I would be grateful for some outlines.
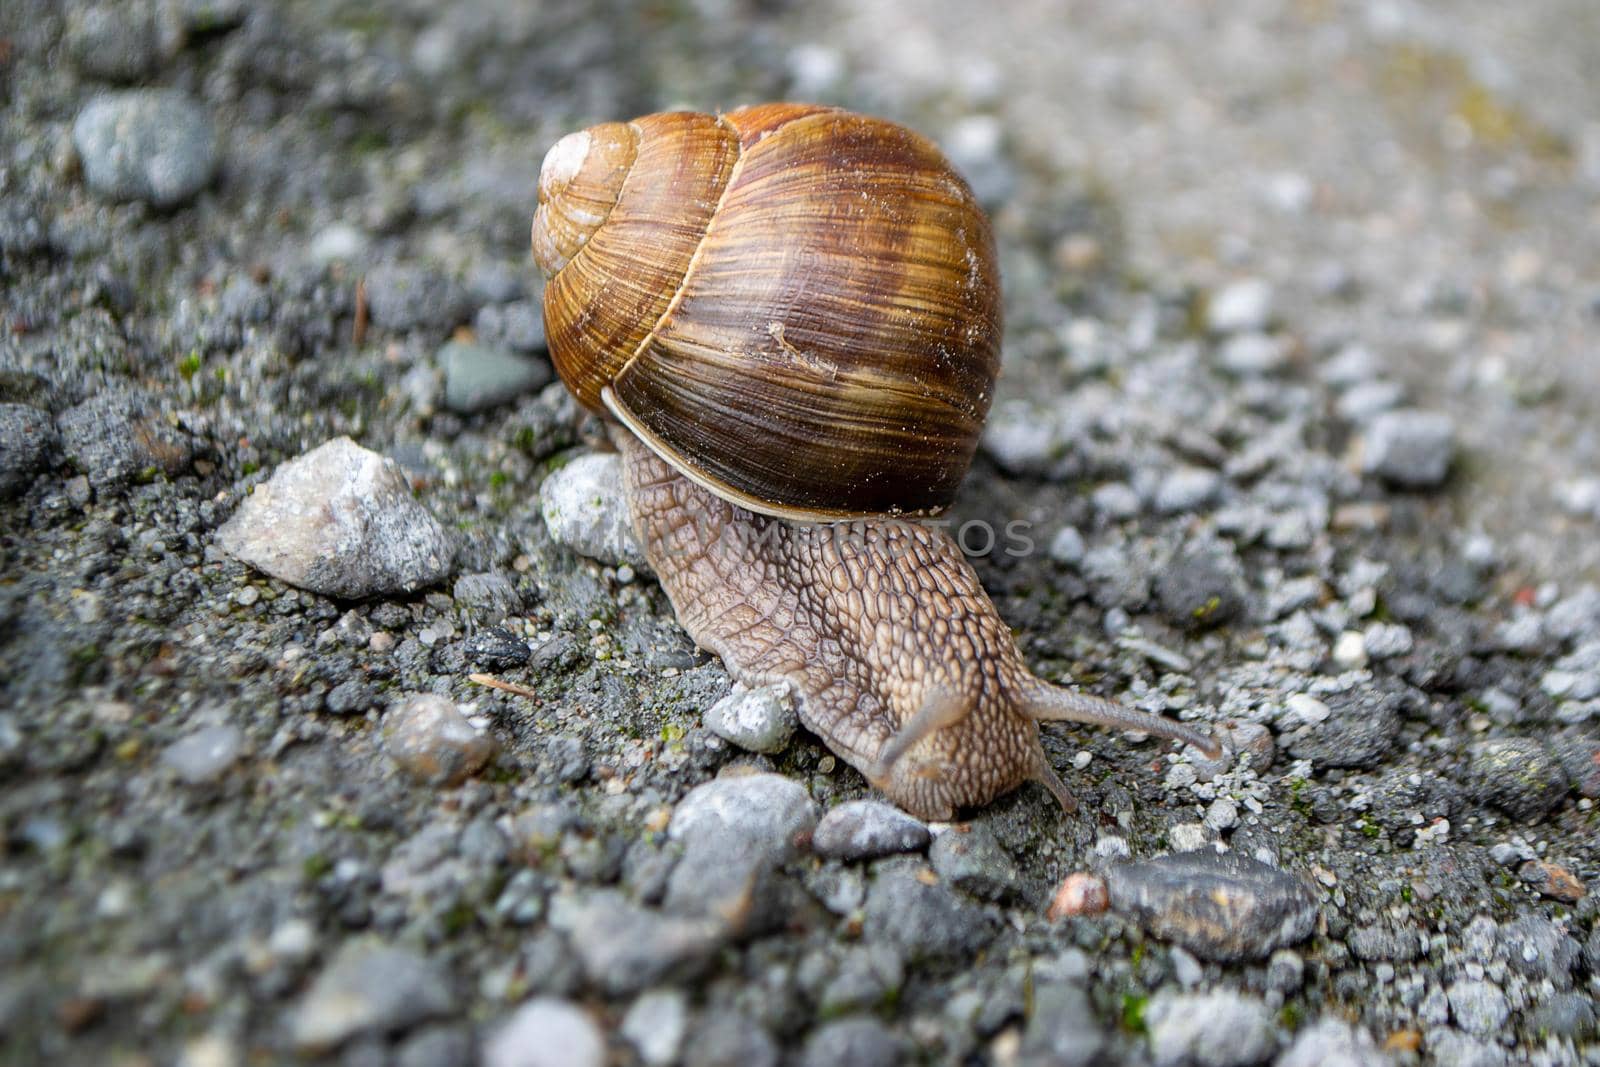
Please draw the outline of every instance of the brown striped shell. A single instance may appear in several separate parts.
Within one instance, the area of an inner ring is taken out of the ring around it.
[[[591,411],[608,411],[663,459],[720,497],[754,511],[787,518],[824,519],[937,512],[949,504],[972,459],[999,369],[999,284],[991,228],[968,187],[931,142],[892,122],[810,104],[768,104],[723,114],[665,113],[592,127],[559,140],[544,160],[533,230],[533,252],[547,276],[545,323],[553,363],[571,391]]]

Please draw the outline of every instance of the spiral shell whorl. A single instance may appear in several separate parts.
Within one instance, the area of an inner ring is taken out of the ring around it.
[[[636,154],[637,134],[625,123],[607,123],[564,136],[549,149],[541,168],[538,191],[538,204],[532,228],[533,255],[548,279],[557,275],[588,242],[606,220],[617,201]]]

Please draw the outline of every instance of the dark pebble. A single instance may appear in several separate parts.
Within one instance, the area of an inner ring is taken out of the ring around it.
[[[1324,721],[1303,725],[1283,737],[1284,746],[1293,758],[1311,760],[1318,765],[1345,768],[1368,768],[1376,766],[1391,755],[1402,721],[1401,711],[1408,697],[1403,689],[1374,690],[1363,686],[1357,690],[1322,698],[1331,712]]]
[[[954,962],[969,958],[992,939],[996,931],[992,918],[984,909],[965,902],[924,868],[896,866],[878,874],[869,892],[865,910],[864,933],[868,941],[883,940],[899,948],[907,961]]]
[[[867,1017],[853,1017],[828,1023],[812,1033],[805,1045],[800,1061],[802,1067],[893,1067],[901,1062],[905,1051],[902,1042],[878,1021]]]
[[[502,670],[520,666],[528,662],[531,654],[526,642],[502,627],[491,627],[470,636],[463,644],[463,650],[466,657],[473,665],[489,670]]]
[[[929,855],[930,861],[936,872],[957,889],[982,899],[997,902],[1014,901],[1022,894],[1022,877],[1012,859],[987,826],[977,822],[964,833],[957,829],[941,834],[932,844]]]
[[[1222,962],[1266,958],[1274,949],[1296,944],[1310,935],[1317,916],[1318,899],[1309,885],[1293,875],[1242,855],[1204,849],[1110,868],[1105,874],[1113,910],[1133,919],[1154,936],[1180,944],[1203,959]]]
[[[0,500],[15,496],[30,485],[35,476],[47,466],[56,443],[56,430],[48,413],[26,404],[0,403]]]
[[[1535,738],[1510,737],[1482,742],[1472,746],[1469,768],[1476,799],[1493,805],[1519,821],[1530,823],[1539,821],[1559,807],[1568,789],[1565,772],[1547,744]]]
[[[1231,549],[1219,544],[1207,544],[1185,550],[1162,571],[1155,581],[1155,594],[1162,611],[1175,624],[1192,630],[1219,625],[1239,617],[1246,607],[1246,592],[1238,559]]]

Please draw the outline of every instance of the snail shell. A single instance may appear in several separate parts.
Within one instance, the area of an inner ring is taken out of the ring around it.
[[[969,188],[931,142],[892,122],[813,105],[769,104],[721,114],[666,113],[592,127],[557,141],[543,163],[533,233],[534,255],[549,278],[545,294],[546,329],[555,369],[585,407],[612,415],[672,467],[727,501],[767,515],[803,520],[934,513],[947,507],[972,460],[999,370],[999,280],[991,231]]]

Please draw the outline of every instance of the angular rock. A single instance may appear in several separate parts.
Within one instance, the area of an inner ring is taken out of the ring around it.
[[[896,867],[879,872],[869,892],[865,910],[864,935],[868,941],[884,941],[898,948],[908,962],[955,963],[969,958],[992,939],[996,931],[993,919],[984,909],[965,901],[941,882],[927,880],[916,867]]]
[[[1277,1062],[1275,1067],[1390,1067],[1392,1061],[1378,1049],[1369,1035],[1363,1030],[1356,1029],[1340,1019],[1329,1017],[1299,1031],[1291,1046]]]
[[[829,1022],[813,1032],[807,1040],[800,1058],[801,1067],[894,1067],[901,1063],[906,1048],[899,1039],[874,1018],[858,1016]]]
[[[1273,312],[1274,291],[1269,282],[1258,278],[1245,278],[1227,284],[1211,295],[1205,306],[1207,326],[1213,333],[1226,334],[1262,330],[1269,322]]]
[[[383,727],[386,748],[395,763],[419,782],[442,787],[456,786],[482,768],[494,754],[494,741],[473,728],[451,699],[435,694],[418,693],[407,696],[384,716]]]
[[[1103,1062],[1101,1056],[1107,1042],[1106,1036],[1095,1016],[1086,991],[1081,983],[1056,980],[1039,982],[1035,987],[1018,1060],[1021,1067],[1092,1067]]]
[[[645,993],[636,1000],[621,1021],[620,1034],[635,1050],[646,1067],[668,1067],[677,1062],[687,1025],[688,1005],[686,995],[679,990],[665,989]]]
[[[400,1031],[429,1019],[447,1015],[455,1010],[455,1001],[448,975],[431,961],[410,950],[366,938],[345,943],[302,998],[293,1018],[292,1035],[296,1048],[305,1053],[328,1050],[355,1036]]]
[[[524,1003],[492,1032],[483,1044],[482,1057],[484,1067],[604,1067],[607,1058],[604,1035],[589,1013],[571,1002],[551,997],[538,997]]]
[[[683,1067],[776,1067],[780,1061],[779,1051],[774,1041],[757,1022],[732,1012],[718,1011],[703,1020],[693,1033],[684,1052]]]
[[[1408,696],[1402,689],[1362,687],[1345,693],[1328,695],[1321,703],[1329,712],[1325,718],[1316,716],[1282,738],[1282,745],[1295,759],[1308,759],[1321,766],[1348,768],[1368,768],[1376,766],[1391,755],[1402,723],[1402,711]]]
[[[447,532],[413,496],[404,476],[395,462],[340,436],[279,467],[268,482],[258,486],[217,534],[218,544],[231,555],[287,583],[326,595],[350,599],[415,592],[447,577],[456,550]]]
[[[168,422],[151,398],[137,391],[113,389],[98,394],[62,414],[57,423],[65,456],[98,488],[115,487],[159,474],[175,475],[188,468],[194,448],[190,436]]]
[[[589,453],[575,458],[549,475],[541,486],[541,513],[553,539],[581,554],[610,565],[628,564],[638,568],[648,566],[638,542],[623,493],[620,457],[613,453]]]
[[[797,855],[799,844],[817,823],[817,809],[802,785],[777,773],[721,777],[694,788],[675,808],[667,831],[670,838],[692,847],[695,841],[726,835],[741,844],[741,851],[776,865]]]
[[[924,824],[889,804],[871,800],[856,800],[831,809],[819,820],[812,834],[812,850],[821,857],[850,862],[899,853],[920,851],[928,846],[931,834]]]
[[[1277,1044],[1272,1013],[1261,1001],[1229,990],[1221,989],[1200,993],[1160,992],[1150,1000],[1143,1016],[1149,1032],[1152,1055],[1158,1067],[1179,1067],[1191,1064],[1201,1067],[1241,1067],[1266,1062],[1276,1050]]]
[[[1536,738],[1504,737],[1474,744],[1470,750],[1469,771],[1474,793],[1481,801],[1492,804],[1514,818],[1529,823],[1540,821],[1560,806],[1569,787],[1565,773],[1548,745]]]
[[[1205,960],[1228,962],[1265,958],[1275,949],[1295,944],[1309,936],[1315,923],[1318,901],[1310,886],[1293,875],[1244,856],[1203,849],[1110,868],[1105,874],[1112,910],[1133,919],[1154,936],[1177,943]]]
[[[1410,409],[1385,412],[1373,418],[1366,429],[1362,459],[1363,470],[1399,487],[1417,489],[1437,487],[1446,479],[1455,454],[1455,432],[1453,422],[1446,414]]]
[[[749,689],[738,688],[707,709],[703,717],[704,725],[714,733],[742,749],[762,753],[775,753],[784,750],[799,722],[786,685],[776,685]]]
[[[48,413],[26,404],[0,403],[0,501],[14,496],[27,488],[37,474],[47,466],[57,442],[56,428]]]
[[[945,832],[934,841],[929,853],[929,859],[935,871],[955,888],[985,900],[1000,902],[1016,900],[1023,888],[1022,877],[1012,859],[987,826],[981,822],[971,824],[964,834],[958,829]]]
[[[727,924],[710,918],[671,916],[635,905],[613,890],[600,890],[583,899],[560,902],[552,914],[552,924],[565,929],[587,980],[610,997],[627,996],[671,978],[686,978],[699,972],[716,955],[728,938]]]
[[[210,182],[217,165],[217,148],[211,120],[204,108],[180,91],[162,89],[143,89],[118,92],[97,98],[84,107],[73,124],[73,143],[80,158],[86,183],[97,195],[110,200],[142,200],[160,208],[173,208],[189,200]]]

